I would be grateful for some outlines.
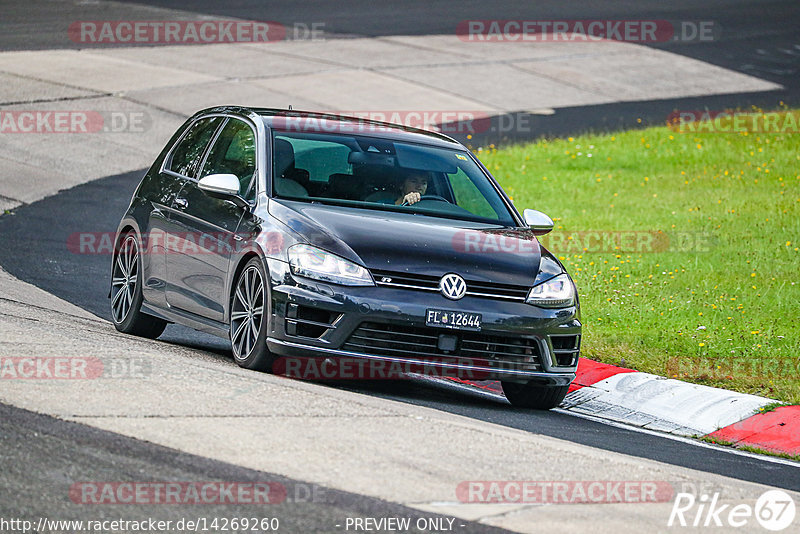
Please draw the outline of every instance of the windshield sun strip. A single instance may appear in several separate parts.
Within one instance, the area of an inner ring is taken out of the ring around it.
[[[433,211],[409,209],[411,206],[399,206],[386,204],[330,198],[331,197],[305,197],[277,196],[273,198],[294,201],[299,201],[307,203],[316,203],[328,205],[351,207],[361,209],[418,215],[454,220],[488,224],[502,228],[515,228],[516,226],[507,224],[503,221],[475,216],[461,216],[450,213],[437,212]]]

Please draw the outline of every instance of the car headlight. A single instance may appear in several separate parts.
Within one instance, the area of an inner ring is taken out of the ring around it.
[[[331,283],[353,286],[373,286],[374,282],[369,272],[364,267],[313,246],[304,244],[298,244],[289,248],[288,255],[290,267],[292,274]]]
[[[574,305],[574,286],[566,273],[563,273],[533,287],[530,291],[526,301],[528,303],[536,306],[553,308],[556,307],[568,307]]]

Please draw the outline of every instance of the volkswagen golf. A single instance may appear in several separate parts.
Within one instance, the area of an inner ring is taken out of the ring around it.
[[[560,404],[575,376],[581,341],[580,309],[575,285],[558,259],[540,245],[536,237],[553,230],[549,216],[528,208],[521,215],[490,173],[466,146],[440,133],[356,118],[288,110],[230,107],[201,110],[178,129],[141,180],[118,226],[109,293],[113,323],[120,332],[155,338],[172,322],[230,339],[234,362],[248,369],[277,372],[287,369],[286,363],[315,358],[332,365],[346,361],[412,366],[418,372],[501,381],[505,396],[515,406],[548,409]]]

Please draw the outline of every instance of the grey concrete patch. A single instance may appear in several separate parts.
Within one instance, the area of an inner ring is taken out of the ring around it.
[[[308,100],[297,95],[278,92],[272,89],[271,79],[253,80],[223,81],[189,86],[176,91],[171,88],[129,92],[127,96],[139,102],[145,102],[160,109],[171,111],[188,117],[203,108],[220,105],[236,105],[260,107],[287,108],[290,104],[295,109],[319,110],[322,106],[319,102]]]
[[[0,70],[75,87],[110,93],[157,87],[178,87],[189,84],[206,82],[221,79],[218,76],[191,72],[177,69],[150,65],[128,60],[112,58],[90,51],[57,50],[44,52],[8,52],[0,54]]]
[[[284,94],[296,95],[306,100],[319,102],[328,109],[351,111],[374,110],[468,110],[484,109],[485,105],[466,96],[462,96],[398,78],[397,71],[387,74],[365,70],[339,70],[337,71],[311,75],[293,76],[268,80],[269,87]]]
[[[63,188],[62,183],[69,183],[65,176],[51,169],[49,170],[26,162],[23,156],[20,161],[9,159],[5,153],[0,159],[0,190],[7,199],[8,204],[23,202],[32,202],[42,197],[54,194]]]
[[[395,36],[382,38],[386,41],[415,47],[421,50],[430,50],[445,54],[452,60],[484,61],[494,63],[526,59],[561,58],[566,61],[574,57],[591,56],[604,56],[626,50],[636,45],[615,41],[580,43],[558,42],[482,42],[461,40],[455,35],[428,35],[424,36]]]
[[[92,54],[143,64],[233,79],[245,79],[259,77],[274,77],[317,72],[332,68],[327,62],[317,61],[312,54],[308,59],[283,55],[276,53],[278,44],[267,43],[262,45],[254,44],[212,44],[202,46],[200,50],[189,51],[186,46],[176,46],[113,48],[93,50]],[[302,43],[287,43],[281,50],[291,50]],[[315,50],[320,49],[319,45],[315,45]]]
[[[106,97],[71,101],[67,104],[41,103],[6,107],[8,111],[23,110],[89,112],[88,122],[101,126],[99,131],[55,133],[27,133],[3,134],[4,149],[0,159],[0,194],[26,202],[31,202],[75,185],[116,172],[122,172],[148,166],[175,130],[184,121],[183,117],[138,104],[116,97]]]
[[[62,174],[54,170],[32,164],[25,160],[25,155],[19,154],[20,161],[7,158],[8,148],[0,159],[0,190],[5,197],[12,200],[6,200],[8,207],[2,209],[10,209],[21,202],[31,202],[57,192],[70,184],[71,180]]]
[[[447,93],[464,97],[475,95],[487,107],[506,112],[518,110],[545,107],[558,107],[606,103],[616,99],[575,87],[570,80],[556,80],[524,71],[504,63],[491,63],[468,69],[450,66],[393,69],[391,73],[410,82],[437,89]]]
[[[673,98],[745,91],[767,91],[781,89],[780,85],[730,71],[696,60],[643,47],[631,47],[632,50],[600,57],[575,57],[568,60],[550,59],[543,61],[522,61],[513,63],[518,68],[556,80],[568,80],[577,87],[611,97],[615,100],[649,100],[655,98]]]
[[[465,56],[455,55],[448,51],[438,50],[436,46],[425,46],[431,37],[427,37],[420,40],[422,47],[412,41],[406,42],[400,39],[388,38],[370,38],[340,39],[325,41],[303,41],[253,45],[259,47],[266,54],[275,53],[286,54],[296,58],[304,58],[327,63],[332,66],[349,69],[385,69],[417,65],[424,65],[448,63],[452,64],[463,60]]]
[[[38,80],[5,72],[0,72],[0,105],[6,105],[10,103],[31,102],[42,100],[53,100],[70,99],[95,95],[96,92]]]

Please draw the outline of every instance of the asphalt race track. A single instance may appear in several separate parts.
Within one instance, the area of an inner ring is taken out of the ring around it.
[[[0,447],[3,451],[4,463],[9,469],[4,471],[4,492],[12,492],[22,501],[29,503],[28,517],[75,519],[69,507],[78,496],[70,492],[72,484],[64,476],[64,472],[79,473],[83,480],[119,480],[122,474],[136,472],[142,481],[172,480],[201,483],[212,480],[236,481],[240,484],[275,484],[282,486],[279,494],[284,500],[266,505],[236,504],[205,505],[201,511],[192,506],[177,506],[170,504],[147,506],[146,517],[161,521],[172,521],[173,525],[182,519],[196,521],[204,517],[209,523],[214,518],[254,518],[258,520],[279,518],[281,530],[291,532],[327,532],[339,530],[334,525],[343,525],[345,517],[374,516],[393,516],[410,518],[412,522],[433,516],[400,505],[296,481],[190,455],[82,425],[63,421],[0,404]],[[145,517],[137,505],[113,504],[106,507],[107,517],[138,521]],[[459,520],[459,532],[500,533],[506,530]],[[8,499],[0,499],[0,517],[14,516],[16,512]],[[32,456],[41,459],[34,464],[29,461]],[[66,494],[71,494],[73,501],[62,499]],[[38,439],[30,440],[31,432]]]
[[[101,254],[75,253],[80,234],[107,232],[112,235],[138,181],[145,171],[141,170],[91,182],[15,210],[13,214],[0,217],[0,265],[11,274],[110,321],[108,293],[110,281],[110,257],[107,249]],[[361,393],[425,406],[493,423],[617,452],[789,489],[800,490],[800,466],[792,467],[756,457],[737,454],[717,447],[708,447],[608,425],[557,412],[526,411],[524,417],[507,403],[467,389],[460,390],[419,381],[397,383],[377,381],[368,385],[349,383],[336,386]],[[235,366],[226,340],[177,325],[170,325],[159,339],[167,343],[174,343],[212,353],[224,365]]]

